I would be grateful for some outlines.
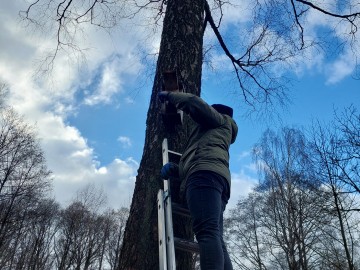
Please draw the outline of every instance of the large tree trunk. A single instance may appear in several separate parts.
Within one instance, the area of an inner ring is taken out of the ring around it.
[[[166,130],[163,124],[160,112],[161,105],[157,97],[158,92],[161,91],[161,75],[164,70],[175,69],[180,73],[184,83],[185,91],[200,95],[204,17],[204,0],[168,0],[163,29],[157,68],[147,118],[146,136],[143,154],[138,173],[128,221],[126,227],[120,259],[119,269],[159,269],[157,223],[157,192],[164,185],[159,173],[162,166],[162,158],[161,143],[164,138],[168,138],[170,149],[181,152],[187,136],[188,122],[186,117],[183,126],[178,127],[173,131]],[[192,269],[192,256],[177,252],[177,269]],[[175,228],[175,234],[184,233],[189,234],[189,222],[180,223],[180,220],[174,220],[174,224],[181,224]]]

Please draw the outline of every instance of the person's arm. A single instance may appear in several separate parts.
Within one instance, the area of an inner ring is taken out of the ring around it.
[[[179,109],[190,115],[191,118],[199,124],[206,127],[210,128],[214,128],[219,126],[225,123],[225,120],[222,114],[218,113],[214,108],[207,104],[204,100],[197,96],[192,94],[179,92],[169,92],[167,95],[167,100],[175,105]]]

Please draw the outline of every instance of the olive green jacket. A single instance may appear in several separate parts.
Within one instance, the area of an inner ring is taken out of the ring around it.
[[[231,178],[229,168],[229,147],[236,139],[238,128],[234,120],[228,115],[218,113],[215,109],[203,101],[201,98],[189,93],[169,92],[168,99],[173,104],[179,109],[190,115],[194,122],[193,128],[188,139],[179,164],[179,175],[182,182],[182,191],[184,191],[187,179],[194,172],[203,170],[212,171],[226,178],[231,187]]]

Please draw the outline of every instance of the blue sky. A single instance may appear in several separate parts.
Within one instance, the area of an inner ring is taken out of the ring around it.
[[[53,171],[54,197],[64,205],[69,203],[79,189],[91,184],[102,190],[108,196],[108,206],[115,208],[130,204],[137,169],[141,158],[145,132],[145,123],[153,77],[154,59],[149,56],[158,50],[160,37],[159,31],[155,33],[148,29],[140,28],[141,20],[138,18],[114,30],[112,36],[85,25],[86,38],[79,37],[77,41],[80,45],[89,49],[85,51],[84,60],[76,54],[58,54],[51,77],[41,76],[35,72],[39,62],[50,48],[54,47],[54,40],[49,34],[41,35],[24,28],[18,16],[18,11],[25,8],[24,0],[14,0],[0,3],[0,79],[10,87],[8,102],[32,124],[36,125],[39,137],[47,159],[49,168]],[[202,96],[208,103],[222,103],[232,106],[235,111],[234,117],[239,127],[238,139],[231,149],[231,170],[233,179],[232,194],[230,206],[234,206],[241,195],[245,195],[257,181],[253,163],[249,154],[252,147],[267,127],[275,128],[286,125],[308,126],[312,120],[331,121],[334,109],[340,110],[352,104],[360,110],[360,92],[359,81],[352,78],[354,67],[354,59],[348,51],[332,57],[331,61],[325,61],[317,51],[310,51],[307,62],[296,65],[295,73],[287,72],[294,78],[287,94],[292,101],[285,110],[277,110],[279,117],[270,122],[266,119],[246,116],[247,108],[242,101],[233,80],[228,79],[231,72],[230,64],[222,54],[215,52],[213,57],[215,72],[204,67]],[[228,9],[223,21],[224,29],[246,22],[247,12]],[[328,23],[315,14],[309,14],[309,29]],[[207,32],[206,44],[214,43],[214,37]],[[130,24],[132,31],[128,31]]]

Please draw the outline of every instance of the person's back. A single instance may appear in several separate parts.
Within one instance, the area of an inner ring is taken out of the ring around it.
[[[200,255],[201,269],[233,269],[222,237],[223,233],[223,212],[230,196],[230,190],[231,180],[229,168],[229,146],[235,141],[238,129],[236,124],[232,117],[232,109],[226,106],[217,104],[217,105],[210,106],[200,98],[191,94],[172,92],[160,92],[159,98],[167,100],[186,113],[195,121],[193,129],[187,141],[186,146],[179,164],[179,175],[182,182],[181,191],[185,194],[185,198],[190,211],[193,223],[193,228],[200,247]],[[162,171],[163,178],[167,176],[163,172],[166,164]]]

